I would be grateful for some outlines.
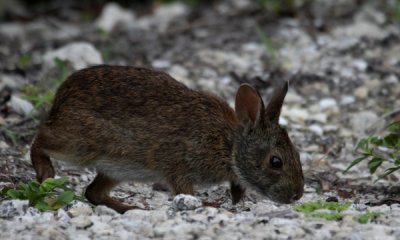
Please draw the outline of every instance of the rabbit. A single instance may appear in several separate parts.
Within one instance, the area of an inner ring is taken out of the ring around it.
[[[125,181],[163,181],[167,183],[174,194],[194,194],[193,184],[214,184],[225,181],[230,182],[230,190],[233,204],[239,202],[245,194],[245,187],[250,187],[272,200],[281,203],[291,203],[301,198],[303,193],[304,179],[298,152],[292,143],[285,129],[281,127],[278,122],[281,109],[288,87],[288,82],[274,94],[266,107],[259,93],[250,84],[242,84],[237,91],[234,110],[222,99],[209,93],[192,90],[163,72],[144,68],[121,66],[100,65],[80,70],[69,76],[58,89],[48,116],[38,127],[38,131],[31,148],[31,161],[40,182],[56,174],[49,158],[62,160],[83,167],[94,167],[98,174],[85,190],[85,197],[94,205],[105,205],[121,213],[137,207],[124,204],[109,196],[110,191],[118,184]]]

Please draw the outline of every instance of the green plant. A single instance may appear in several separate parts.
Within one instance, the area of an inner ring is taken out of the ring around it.
[[[18,60],[18,64],[17,64],[20,68],[25,70],[27,67],[31,59],[31,55],[27,53],[25,53],[20,56]]]
[[[374,219],[378,217],[383,214],[380,212],[371,212],[367,210],[366,213],[356,216],[353,217],[354,220],[362,224],[364,224],[368,222],[369,220]]]
[[[396,22],[400,22],[400,0],[393,0],[395,1],[391,1],[389,5],[387,10],[389,13],[389,21]]]
[[[361,156],[352,161],[352,162],[344,172],[346,172],[356,165],[363,161],[368,161],[368,167],[370,174],[374,174],[378,168],[382,165],[383,162],[389,162],[392,166],[384,170],[383,174],[380,174],[376,180],[377,181],[387,176],[400,169],[400,121],[397,121],[390,124],[386,127],[387,133],[382,137],[375,136],[371,136],[361,139],[356,148],[358,154],[362,155]]]
[[[34,107],[34,109],[38,109],[44,106],[45,105],[50,105],[54,97],[54,91],[50,89],[49,90],[42,94],[34,94],[26,96],[25,98],[33,103]]]
[[[96,31],[100,38],[104,40],[109,38],[110,36],[110,32],[104,29],[100,28],[99,27]]]
[[[68,204],[74,200],[83,200],[83,196],[76,196],[73,191],[66,187],[66,181],[69,179],[66,177],[62,177],[57,179],[52,178],[48,178],[43,182],[41,184],[34,180],[27,183],[21,183],[15,188],[4,187],[0,192],[0,194],[8,198],[15,199],[29,200],[30,205],[42,211],[49,210],[55,210],[64,206]]]
[[[9,139],[14,146],[17,145],[18,139],[18,134],[12,130],[6,127],[7,126],[2,126],[4,127],[1,127],[1,131],[5,136],[5,137]]]
[[[24,131],[15,131],[14,129],[15,125],[11,124],[8,125],[5,125],[0,127],[0,133],[1,135],[2,133],[6,140],[10,141],[13,146],[16,146],[20,140],[26,140],[27,138],[31,138],[34,134],[34,131],[30,130]]]
[[[54,61],[56,67],[55,70],[55,76],[44,81],[38,84],[29,84],[25,85],[21,88],[21,92],[24,93],[26,99],[33,103],[35,109],[39,109],[45,106],[49,106],[53,100],[55,92],[55,89],[59,87],[63,81],[67,78],[70,72],[70,69],[68,65],[68,61],[62,60],[58,58],[55,58]]]
[[[277,13],[281,11],[282,9],[286,8],[290,8],[295,6],[295,0],[257,0],[257,3],[262,7],[267,9],[268,10],[274,12],[272,13]]]
[[[111,55],[113,50],[111,46],[106,46],[108,47],[103,47],[101,50],[101,54],[104,61],[105,59],[105,61],[110,58]]]
[[[327,220],[340,220],[343,216],[343,211],[347,209],[351,204],[350,202],[341,203],[335,202],[329,202],[318,200],[295,205],[294,208],[295,211],[304,213],[306,217],[317,218],[321,218]],[[363,224],[367,223],[371,219],[375,219],[383,213],[377,212],[371,212],[367,210],[365,213],[359,215],[353,216],[353,220]]]
[[[320,200],[316,201],[314,201],[306,202],[301,204],[295,205],[294,210],[298,212],[303,212],[307,217],[318,218],[322,218],[328,220],[338,220],[342,218],[343,216],[342,212],[349,207],[351,203],[349,202],[342,203],[332,202],[328,202]],[[324,211],[318,211],[320,210],[326,210]]]

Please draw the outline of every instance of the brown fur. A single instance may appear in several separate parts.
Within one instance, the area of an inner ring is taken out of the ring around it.
[[[238,202],[244,193],[244,189],[240,184],[255,184],[243,176],[240,163],[242,154],[249,154],[241,147],[246,130],[242,120],[243,116],[238,117],[225,101],[211,94],[191,90],[165,73],[142,68],[103,65],[85,69],[72,74],[58,89],[53,106],[47,119],[41,125],[31,151],[31,157],[39,182],[55,174],[49,157],[53,157],[79,165],[95,167],[99,173],[87,189],[86,196],[91,203],[104,204],[120,212],[133,208],[112,199],[108,196],[110,190],[121,181],[153,181],[162,180],[167,182],[175,194],[182,193],[193,194],[193,184],[207,184],[230,180],[233,201]],[[287,167],[296,169],[281,181],[289,182],[290,188],[287,184],[281,185],[282,191],[290,191],[287,195],[274,199],[283,202],[293,201],[293,196],[301,197],[303,185],[301,167],[298,159],[290,154]],[[247,84],[241,106],[243,113],[249,112],[250,116],[246,121],[252,121],[255,129],[272,123],[259,123],[264,117],[264,109],[253,105],[264,106],[257,92]],[[286,134],[282,137],[262,134],[258,137],[270,139],[277,138],[288,144],[290,151],[296,153]],[[262,174],[259,178],[270,178],[270,176]],[[275,148],[270,144],[267,148]],[[271,191],[267,189],[269,197]]]

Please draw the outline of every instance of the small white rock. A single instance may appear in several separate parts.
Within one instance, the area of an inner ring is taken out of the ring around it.
[[[96,21],[95,24],[98,28],[102,29],[108,32],[112,31],[114,27],[118,24],[129,24],[133,22],[135,17],[134,13],[132,11],[124,9],[116,3],[112,2],[110,2],[105,5],[100,16]]]
[[[161,59],[157,59],[152,62],[152,67],[157,68],[166,68],[170,67],[171,64],[170,61]]]
[[[58,49],[50,51],[44,54],[43,58],[44,64],[51,68],[55,66],[54,58],[57,58],[69,61],[74,69],[77,70],[85,68],[91,65],[98,65],[103,63],[102,57],[100,53],[91,43],[83,42],[74,42],[66,45]]]
[[[328,114],[324,113],[320,112],[322,113],[311,114],[308,118],[308,120],[312,120],[317,121],[321,123],[326,123],[327,121],[327,115]]]
[[[288,91],[285,97],[285,103],[296,103],[298,104],[303,102],[303,98],[293,91],[289,91],[289,93]]]
[[[351,104],[355,102],[355,97],[350,95],[345,95],[341,97],[340,104],[342,105],[346,105]]]
[[[279,118],[279,124],[283,126],[287,126],[288,124],[288,120],[285,118],[281,116]]]
[[[367,131],[375,124],[378,122],[379,118],[375,112],[369,111],[362,111],[350,115],[350,124],[353,132],[357,134],[363,134]]]
[[[336,125],[324,125],[323,127],[323,131],[326,132],[335,132],[340,128]]]
[[[354,90],[354,94],[357,98],[361,99],[365,99],[368,95],[369,91],[367,87],[363,86],[361,86],[359,87]]]
[[[73,202],[72,202],[67,206],[68,210],[67,209],[68,214],[74,217],[82,215],[90,215],[94,212],[93,211],[90,205],[86,203],[79,201],[74,200]]]
[[[335,99],[331,98],[325,98],[321,100],[320,99],[319,106],[320,106],[322,110],[332,108],[337,106],[337,103]]]
[[[357,70],[361,71],[365,71],[367,69],[368,65],[368,63],[364,60],[360,60],[360,59],[358,60],[353,60],[353,65]]]
[[[0,218],[11,218],[17,216],[21,216],[25,214],[29,206],[29,202],[26,200],[5,200],[0,203]]]
[[[71,217],[70,223],[80,229],[84,229],[89,227],[93,225],[93,223],[89,217],[87,216],[80,215],[80,216],[72,218]]]
[[[202,206],[202,202],[197,198],[191,195],[182,194],[178,194],[180,195],[175,196],[172,203],[172,207],[177,210],[193,210],[197,208]]]
[[[305,109],[298,108],[294,108],[288,109],[290,108],[283,107],[282,110],[282,115],[286,117],[295,122],[302,123],[307,119],[309,118],[309,114],[307,110]]]
[[[315,124],[311,125],[308,127],[310,131],[311,131],[318,135],[318,136],[322,136],[324,132],[321,126],[317,125],[318,124]]]
[[[95,211],[94,209],[95,214],[99,215],[103,215],[114,216],[118,214],[115,210],[103,205],[98,205],[100,206],[96,206]]]
[[[28,101],[20,98],[14,95],[13,95],[8,103],[10,108],[17,113],[24,116],[28,116],[30,114],[34,114],[34,106]]]

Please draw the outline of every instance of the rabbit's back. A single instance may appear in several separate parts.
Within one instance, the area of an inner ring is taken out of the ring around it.
[[[114,168],[113,172],[117,172],[127,168],[159,171],[164,173],[175,171],[177,167],[182,168],[181,172],[193,173],[193,171],[207,171],[214,166],[213,161],[229,161],[232,146],[233,132],[237,121],[233,110],[223,101],[217,97],[204,93],[191,90],[165,73],[142,68],[103,65],[82,70],[70,76],[62,85],[57,92],[52,109],[47,119],[41,127],[41,132],[48,141],[47,148],[48,152],[75,163],[83,165],[93,165],[99,168]],[[217,180],[218,175],[210,176],[210,181]]]

